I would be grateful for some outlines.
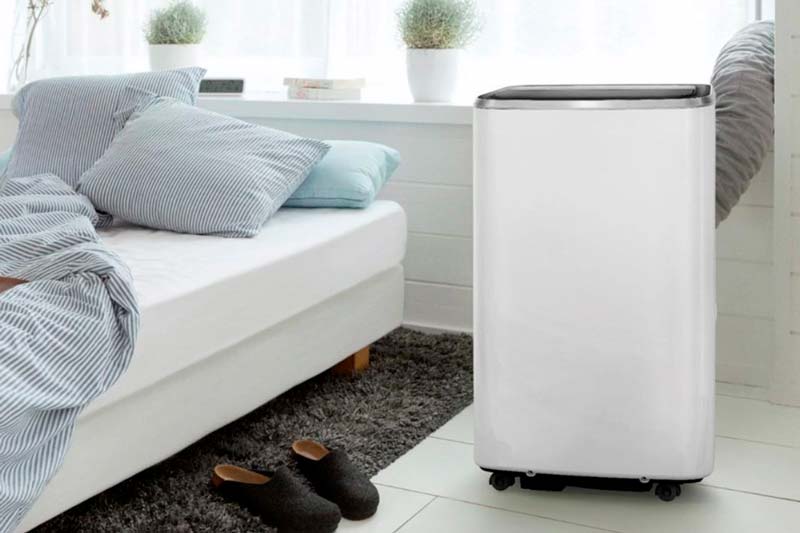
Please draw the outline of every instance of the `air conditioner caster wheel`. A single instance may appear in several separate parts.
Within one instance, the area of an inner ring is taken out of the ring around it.
[[[675,498],[680,496],[682,491],[680,485],[676,483],[666,483],[662,482],[657,485],[655,491],[656,496],[661,500],[667,502],[673,501]]]
[[[491,474],[489,482],[492,487],[498,491],[503,491],[515,484],[515,477],[511,474],[503,472],[495,472]]]

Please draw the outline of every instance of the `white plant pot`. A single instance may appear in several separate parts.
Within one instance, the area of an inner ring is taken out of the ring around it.
[[[407,75],[410,90],[416,102],[448,102],[453,98],[458,80],[460,49],[407,49]]]
[[[165,70],[186,67],[198,66],[200,59],[200,44],[160,44],[149,46],[150,67],[152,71]]]

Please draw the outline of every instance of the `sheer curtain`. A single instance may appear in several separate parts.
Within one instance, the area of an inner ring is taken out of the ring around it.
[[[707,82],[718,50],[732,33],[755,17],[756,0],[477,0],[485,23],[480,38],[464,52],[460,87],[464,97],[507,83],[659,82]],[[208,12],[209,28],[204,44],[204,65],[212,76],[246,77],[249,91],[278,90],[284,76],[365,76],[372,94],[406,95],[404,53],[396,27],[396,11],[402,0],[194,0]],[[168,4],[168,0],[105,0],[111,16],[102,21],[90,12],[90,0],[55,0],[38,28],[29,78],[74,74],[129,72],[148,69],[147,47],[142,30],[151,9]],[[14,47],[14,26],[19,42],[27,0],[4,0],[0,8],[0,35],[6,36],[0,44],[0,68],[7,73]]]

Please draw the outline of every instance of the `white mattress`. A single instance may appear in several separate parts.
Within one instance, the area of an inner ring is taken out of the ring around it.
[[[234,239],[188,235],[129,226],[116,227],[100,232],[104,242],[122,257],[132,270],[142,312],[141,329],[132,366],[116,386],[89,407],[91,412],[173,374],[399,264],[404,257],[406,241],[406,221],[404,211],[394,202],[377,201],[367,209],[282,209],[269,221],[260,234],[251,239]]]

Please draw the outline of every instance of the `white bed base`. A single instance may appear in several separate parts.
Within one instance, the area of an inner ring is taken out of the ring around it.
[[[170,456],[217,429],[237,419],[296,385],[324,371],[343,359],[401,325],[403,306],[403,268],[398,265],[361,283],[230,348],[222,351],[151,386],[82,417],[77,424],[72,445],[63,466],[18,530],[26,531]]]

